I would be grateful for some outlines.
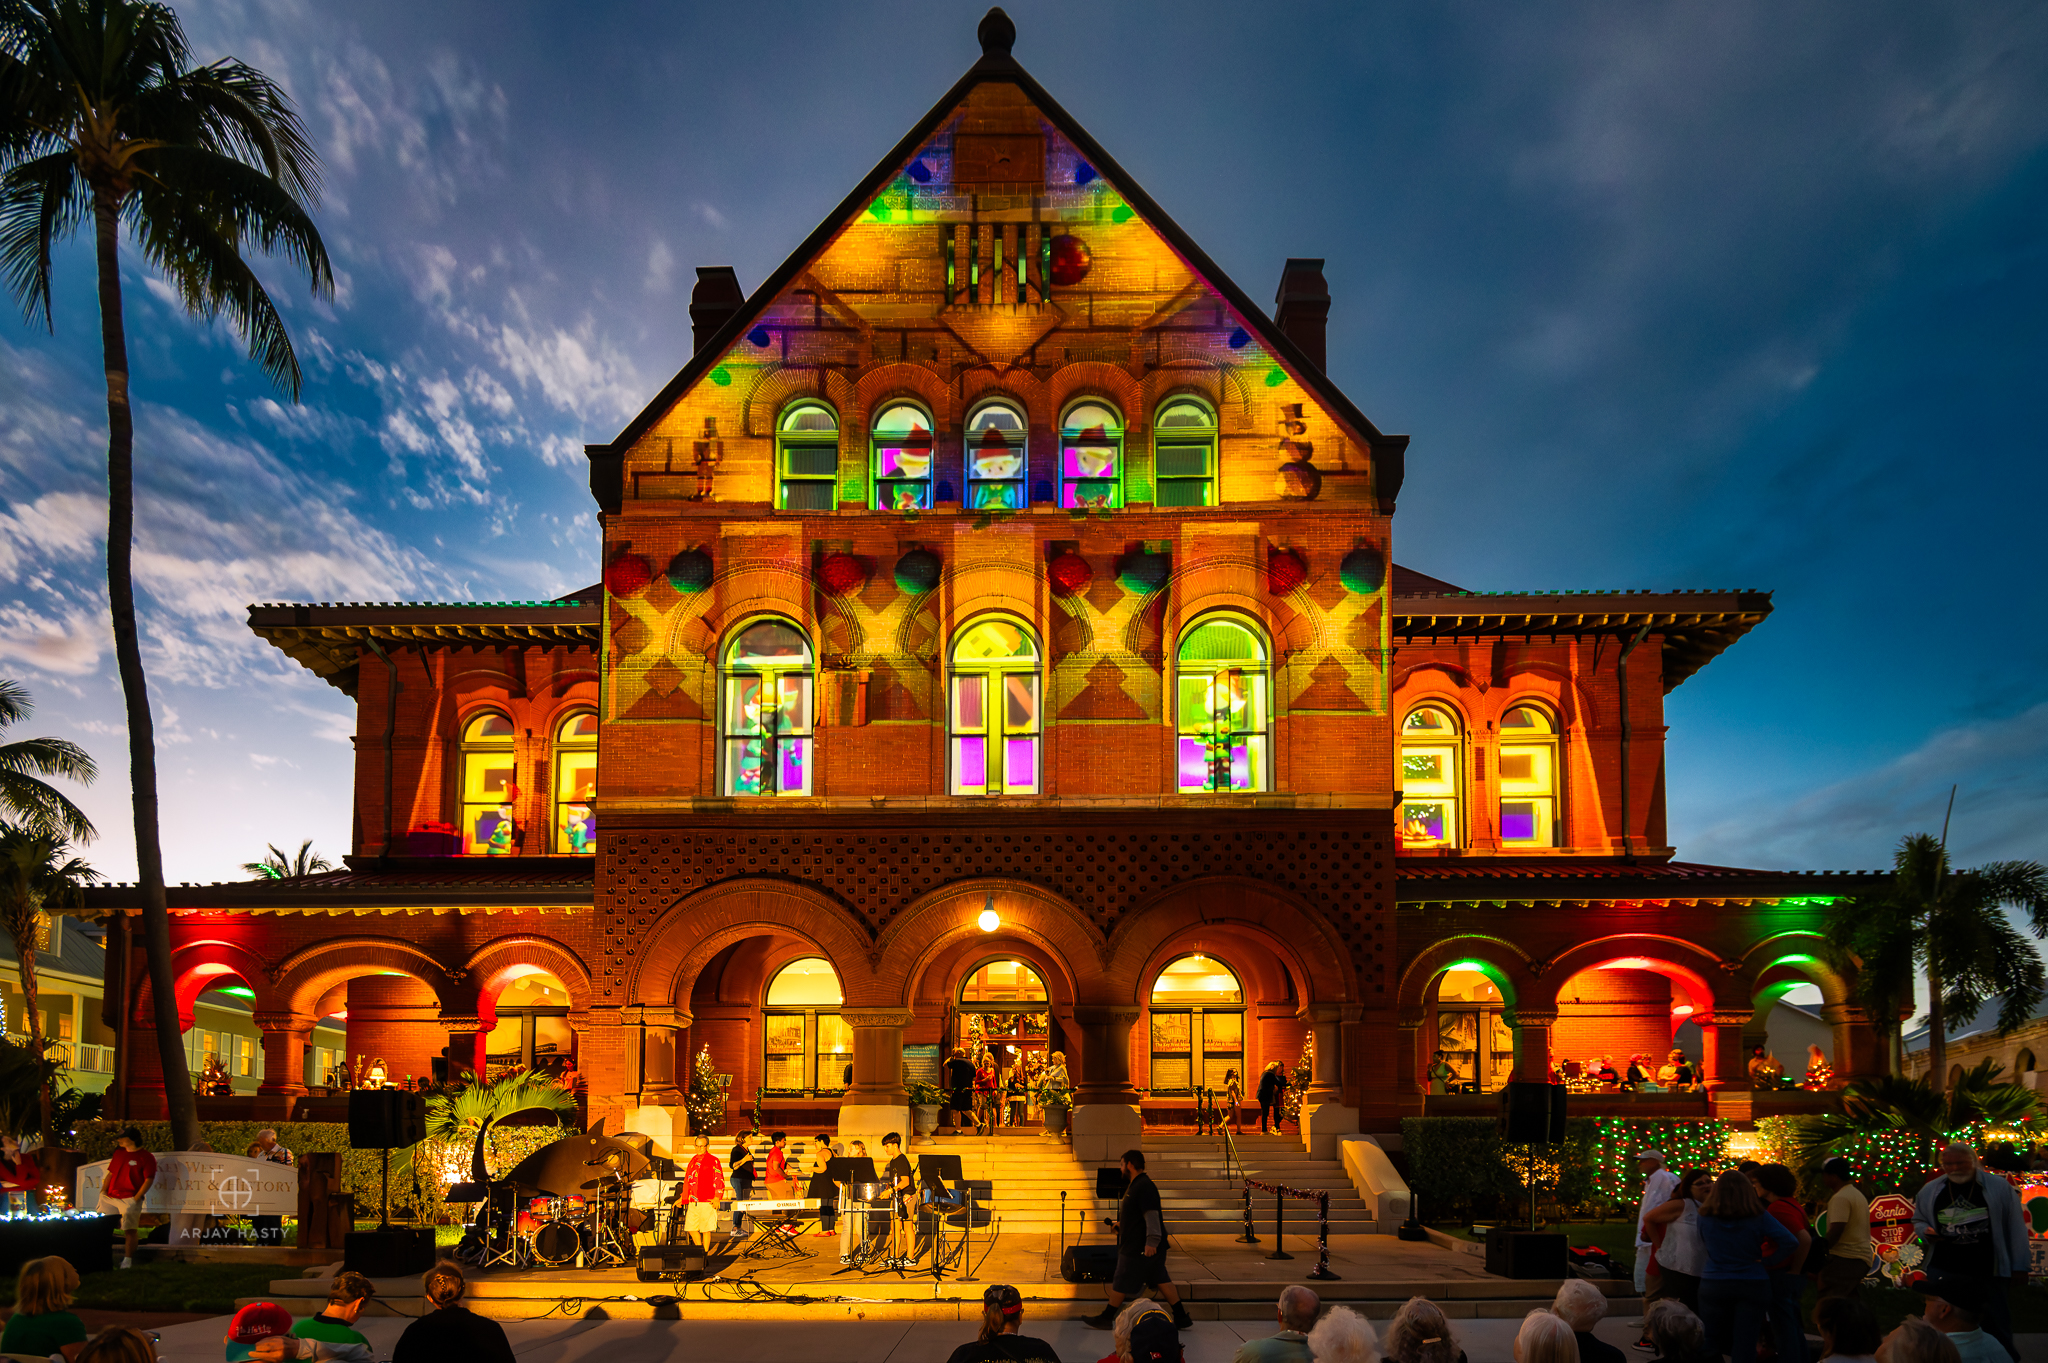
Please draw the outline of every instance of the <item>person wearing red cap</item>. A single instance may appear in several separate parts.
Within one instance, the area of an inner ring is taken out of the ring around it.
[[[240,1360],[339,1360],[343,1363],[371,1363],[373,1352],[366,1343],[346,1343],[297,1338],[290,1334],[295,1320],[288,1310],[272,1302],[255,1302],[241,1308],[233,1318],[224,1341],[226,1363],[236,1363]]]
[[[1022,1300],[1017,1288],[1006,1284],[993,1284],[985,1290],[983,1298],[983,1319],[978,1339],[961,1345],[950,1355],[948,1363],[1060,1363],[1058,1355],[1048,1342],[1019,1333],[1022,1315]]]

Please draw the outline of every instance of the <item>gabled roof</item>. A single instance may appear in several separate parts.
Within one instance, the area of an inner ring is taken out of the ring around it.
[[[543,912],[588,913],[594,904],[594,861],[589,858],[559,857],[451,858],[393,858],[379,868],[377,858],[361,859],[361,866],[295,879],[187,884],[167,887],[167,903],[172,912],[299,913]],[[89,915],[141,912],[140,892],[134,884],[111,884],[88,888],[81,911]]]
[[[1397,901],[1402,904],[1509,903],[1550,904],[1652,901],[1722,902],[1844,897],[1870,892],[1890,883],[1889,871],[1785,872],[1681,862],[1627,861],[1619,857],[1450,857],[1402,855],[1397,860]]]
[[[1372,452],[1381,500],[1389,510],[1402,480],[1408,436],[1383,434],[1070,114],[1009,53],[1016,29],[1000,8],[990,10],[978,29],[983,55],[769,277],[609,444],[585,447],[592,461],[592,492],[605,505],[599,478],[615,476],[616,461],[709,371],[830,243],[836,234],[884,189],[980,83],[1010,83],[1020,88],[1050,124],[1075,145],[1204,282],[1220,294],[1275,358]]]

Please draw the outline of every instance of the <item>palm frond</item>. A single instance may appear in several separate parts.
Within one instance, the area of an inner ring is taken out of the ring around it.
[[[473,1073],[463,1072],[464,1087],[452,1095],[433,1095],[427,1101],[426,1128],[429,1138],[449,1139],[474,1136],[487,1122],[494,1123],[521,1111],[537,1110],[551,1113],[558,1117],[574,1117],[576,1108],[574,1096],[550,1076],[522,1068],[488,1082],[479,1082]]]
[[[0,178],[0,273],[31,324],[40,323],[53,330],[51,287],[53,241],[69,236],[86,217],[90,200],[84,180],[78,175],[76,157],[68,149],[13,163]]]
[[[159,125],[173,118],[189,123],[189,136],[177,140],[259,167],[297,201],[308,205],[317,202],[321,189],[317,154],[288,95],[269,77],[239,61],[228,59],[181,73],[174,79],[145,93],[136,100],[138,124]]]

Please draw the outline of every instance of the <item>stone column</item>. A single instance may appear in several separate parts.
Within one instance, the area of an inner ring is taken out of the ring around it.
[[[1708,1097],[1709,1115],[1714,1118],[1735,1121],[1748,1121],[1754,1116],[1754,1097],[1747,1071],[1747,1053],[1743,1045],[1743,1030],[1753,1016],[1752,1010],[1738,1012],[1720,1011],[1697,1017],[1703,1036],[1702,1081]]]
[[[1355,1022],[1361,1010],[1357,1005],[1313,1004],[1304,1007],[1296,1018],[1307,1024],[1314,1041],[1310,1083],[1302,1098],[1300,1132],[1304,1148],[1315,1159],[1339,1159],[1338,1140],[1343,1136],[1359,1132],[1358,1110],[1341,1102],[1343,1052],[1341,1038],[1345,1021]]]
[[[480,1017],[443,1014],[437,1020],[440,1028],[446,1032],[449,1041],[444,1053],[448,1062],[449,1080],[454,1081],[462,1070],[474,1071],[481,1079],[484,1073],[484,1043],[490,1029]],[[351,1054],[356,1048],[351,1037],[350,1046]]]
[[[1867,1014],[1859,1007],[1846,1003],[1825,1006],[1819,1010],[1822,1018],[1832,1029],[1832,1061],[1838,1082],[1846,1083],[1853,1080],[1880,1076],[1890,1071],[1886,1039],[1879,1037]],[[1803,1067],[1803,1055],[1797,1062]]]
[[[649,1009],[641,1013],[639,1021],[626,1023],[633,1033],[627,1049],[638,1051],[637,1104],[629,1107],[624,1118],[626,1129],[651,1137],[657,1153],[672,1157],[690,1132],[685,1097],[689,1087],[691,1062],[686,1043],[692,1016],[672,1009]]]
[[[258,1113],[264,1119],[289,1120],[296,1098],[309,1092],[303,1080],[303,1057],[318,1019],[309,1016],[290,1013],[256,1013],[252,1019],[260,1029],[263,1054],[263,1077],[258,1089]]]
[[[1515,1065],[1513,1077],[1517,1081],[1551,1083],[1551,1035],[1558,1016],[1555,1011],[1545,1012],[1515,1008],[1505,1019],[1515,1030]]]
[[[1074,1008],[1074,1020],[1081,1033],[1081,1067],[1076,1079],[1075,1107],[1069,1122],[1074,1153],[1084,1164],[1109,1162],[1142,1142],[1142,1118],[1138,1105],[1140,1097],[1130,1080],[1131,1032],[1141,1013],[1135,1006],[1107,1006],[1087,1005]]]
[[[862,1138],[879,1163],[881,1156],[881,1137],[890,1132],[900,1133],[906,1148],[912,1138],[911,1115],[902,1076],[903,1029],[914,1020],[913,1012],[902,1009],[844,1009],[840,1015],[853,1034],[853,1082],[842,1100],[837,1131],[842,1138]]]

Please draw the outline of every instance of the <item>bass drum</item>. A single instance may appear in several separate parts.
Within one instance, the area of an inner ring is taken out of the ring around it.
[[[558,1221],[552,1221],[541,1226],[534,1236],[533,1243],[536,1258],[541,1264],[552,1267],[560,1267],[572,1264],[580,1251],[586,1248],[588,1239],[576,1226]]]

